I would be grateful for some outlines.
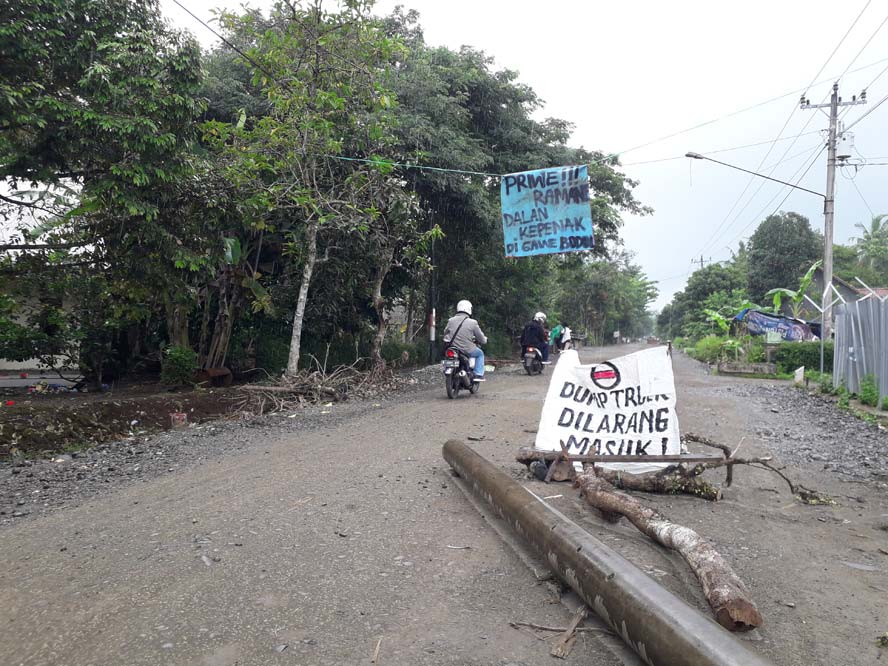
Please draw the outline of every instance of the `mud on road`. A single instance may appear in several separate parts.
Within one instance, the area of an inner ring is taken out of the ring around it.
[[[422,383],[389,399],[339,404],[243,422],[220,422],[114,443],[62,461],[0,466],[3,532],[0,586],[0,662],[7,664],[367,664],[380,637],[382,664],[549,664],[549,644],[509,627],[510,620],[565,626],[571,617],[547,585],[538,582],[455,487],[439,450],[446,438],[460,437],[517,478],[527,478],[514,459],[515,449],[532,443],[548,378],[497,371],[476,395],[448,401],[433,369]],[[783,480],[762,470],[739,468],[722,501],[639,495],[669,516],[710,538],[745,580],[765,619],[765,626],[748,636],[754,648],[783,666],[879,664],[876,640],[888,627],[885,600],[888,596],[888,435],[786,384],[708,375],[702,365],[678,354],[674,360],[681,427],[743,448],[746,455],[776,455],[794,478],[837,499],[836,506],[805,506],[790,496]],[[628,524],[604,524],[563,484],[545,489],[550,501],[670,589],[708,613],[698,585],[682,560],[654,545]],[[566,663],[604,665],[619,663],[591,634],[584,634]],[[633,349],[584,350],[586,360],[601,360]]]

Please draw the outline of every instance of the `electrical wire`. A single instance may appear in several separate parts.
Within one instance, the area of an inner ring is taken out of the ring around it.
[[[832,79],[826,79],[822,81],[813,82],[805,88],[794,90],[690,127],[638,145],[620,152],[609,154],[591,163],[596,164],[692,131],[783,99],[807,90],[812,86]],[[285,83],[279,81],[275,75],[196,15],[178,0],[171,0],[196,21],[226,45],[275,82],[284,87],[290,87]],[[387,164],[409,168],[419,168],[439,171],[498,177],[501,174],[494,174],[406,164],[392,163]],[[852,70],[851,74],[888,62],[887,57]],[[859,16],[846,33],[836,48],[818,72],[816,79],[824,69],[847,35],[859,19]],[[678,157],[638,162],[624,165],[627,166],[669,161],[682,158]],[[733,148],[723,149],[702,154],[715,154],[766,143],[766,142]],[[874,82],[888,70],[887,65],[872,82]],[[356,158],[350,158],[354,161],[363,161]],[[781,140],[782,130],[777,140]],[[378,160],[366,160],[378,163]],[[848,73],[847,67],[843,75]]]
[[[196,15],[178,0],[171,0],[178,6],[219,39],[225,44],[240,55],[251,64],[265,74],[272,80],[285,87],[290,87],[279,82],[276,77],[263,66],[244,52],[234,44],[219,33]]]
[[[871,217],[875,217],[875,214],[860,190],[856,183],[856,178],[846,178],[846,180],[849,180],[852,184],[857,193],[869,212]]]
[[[762,215],[769,209],[771,205],[780,195],[783,188],[788,188],[787,193],[781,201],[768,217],[778,212],[789,197],[795,190],[795,188],[807,174],[820,156],[826,148],[826,146],[820,146],[813,158],[808,165],[795,182],[793,187],[787,186],[781,186],[777,193],[751,220],[728,244],[729,246],[741,238],[746,231],[754,224],[762,219]],[[794,178],[801,168],[801,165],[790,179]]]
[[[724,148],[701,152],[700,154],[705,156],[734,151],[769,144],[772,140],[767,140],[728,148]],[[686,155],[670,157],[621,164],[620,166],[624,167],[629,166],[633,166],[677,160],[682,159],[686,159]],[[815,130],[802,134],[801,136],[816,134],[821,130]],[[785,137],[778,140],[783,141],[789,140],[793,137]]]
[[[858,124],[862,120],[872,113],[882,105],[888,98],[888,94],[880,100],[860,116],[858,117],[851,123],[844,128],[845,133],[846,132]]]
[[[839,78],[840,79],[844,77],[847,72],[853,65],[859,57],[877,35],[888,20],[888,14],[886,16],[855,56],[849,63],[845,70]],[[868,1],[867,4],[864,8],[864,11],[870,3]],[[864,13],[862,9],[861,14]]]
[[[730,229],[742,213],[761,190],[764,184],[764,180],[730,223],[725,227],[734,210],[746,194],[756,176],[751,175],[741,193],[734,202],[728,212],[712,234],[698,252],[701,253],[710,246],[718,237],[722,229]],[[805,91],[811,88],[847,38],[872,1],[868,0],[831,53],[815,75]],[[798,107],[794,106],[788,116],[777,136],[757,167],[752,171],[760,171],[776,144],[783,134]],[[786,150],[781,158],[783,159],[810,123],[813,116],[810,116],[800,132]],[[850,69],[850,65],[845,71]],[[768,175],[773,174],[773,170]]]

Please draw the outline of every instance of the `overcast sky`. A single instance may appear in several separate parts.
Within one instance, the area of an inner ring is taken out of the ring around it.
[[[481,0],[385,0],[377,4],[377,13],[388,13],[397,3],[419,11],[427,43],[457,48],[465,43],[494,55],[498,67],[512,69],[547,102],[543,115],[567,119],[575,125],[573,144],[620,154],[626,174],[640,182],[636,197],[656,211],[650,217],[625,217],[624,242],[650,277],[660,281],[659,309],[684,285],[695,259],[726,260],[739,240],[748,237],[762,219],[778,208],[800,212],[822,231],[822,198],[756,178],[711,162],[686,160],[683,154],[762,144],[712,155],[716,159],[794,182],[811,166],[798,185],[824,193],[827,154],[815,155],[825,142],[820,132],[829,123],[820,111],[799,109],[799,94],[816,78],[807,95],[812,103],[827,101],[832,83],[841,75],[840,94],[847,101],[868,85],[868,105],[847,107],[844,120],[849,125],[888,94],[888,0],[852,0],[842,3],[819,0],[748,0],[744,3],[680,0],[623,0],[619,2],[560,0],[545,2]],[[857,233],[854,225],[888,209],[888,166],[867,165],[857,170],[846,166],[837,176],[835,241],[846,242]],[[854,126],[854,159],[888,163],[888,102]],[[191,31],[206,46],[216,39],[170,0],[160,0],[165,15],[176,25]],[[242,3],[223,0],[179,0],[206,21],[215,7],[237,8]],[[657,139],[715,119],[707,125],[666,140]],[[736,114],[743,109],[785,94],[782,98]],[[265,9],[273,3],[263,0],[249,5]]]

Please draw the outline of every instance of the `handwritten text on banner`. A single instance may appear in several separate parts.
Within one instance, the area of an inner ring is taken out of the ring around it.
[[[592,250],[594,241],[590,209],[588,171],[586,166],[569,166],[504,175],[501,181],[501,201],[505,251],[506,256],[515,257]]]

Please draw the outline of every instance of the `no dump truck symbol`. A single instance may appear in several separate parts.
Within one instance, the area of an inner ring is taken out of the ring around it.
[[[620,382],[620,375],[619,371],[615,365],[609,362],[605,362],[601,364],[593,366],[590,372],[591,378],[594,384],[598,387],[604,390],[610,390],[618,386]]]

